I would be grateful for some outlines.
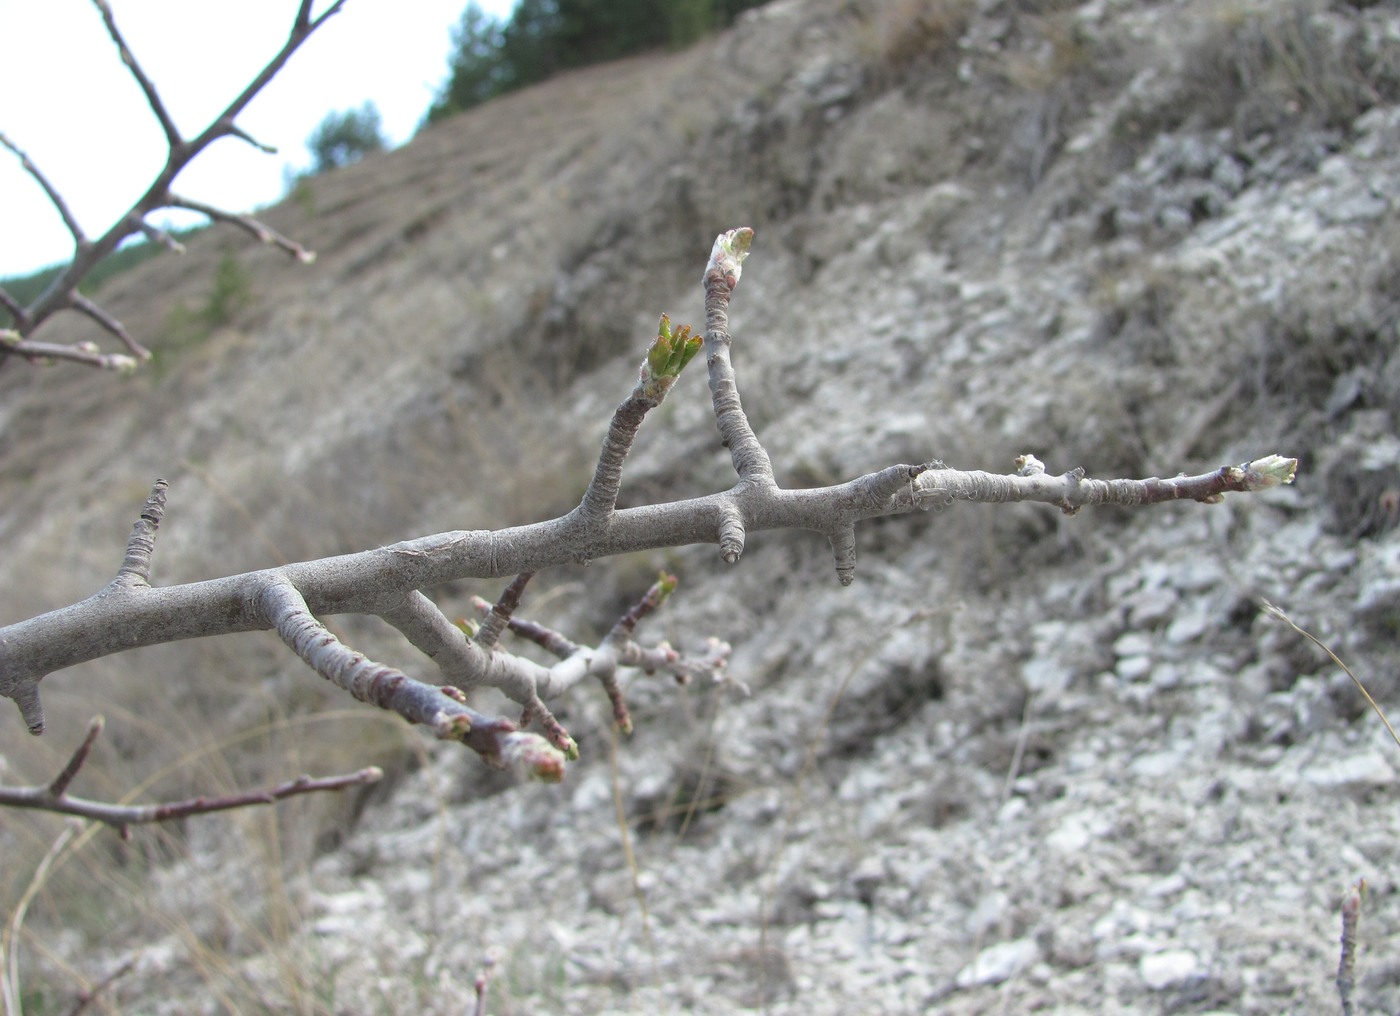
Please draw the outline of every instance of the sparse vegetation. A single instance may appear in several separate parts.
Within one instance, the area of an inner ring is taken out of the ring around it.
[[[502,22],[485,14],[477,3],[469,3],[454,34],[448,77],[425,119],[429,124],[500,95],[543,81],[557,73],[606,61],[661,46],[682,47],[731,22],[743,10],[760,5],[765,0],[520,0],[510,18]]]
[[[876,60],[895,68],[903,68],[917,61],[934,60],[953,52],[975,9],[975,0],[894,0],[875,4],[873,23],[869,29],[872,33]]]
[[[370,153],[381,151],[386,147],[386,140],[383,134],[380,114],[373,102],[366,102],[360,108],[328,113],[307,140],[307,147],[312,156],[311,176],[320,174],[355,163]]]
[[[1301,123],[1327,129],[1344,128],[1371,105],[1400,97],[1400,56],[1394,43],[1368,39],[1354,21],[1339,17],[1324,0],[1232,0],[1206,6],[1194,45],[1189,49],[1183,81],[1191,94],[1180,107],[1206,119],[1206,126],[1229,125],[1242,139]]]

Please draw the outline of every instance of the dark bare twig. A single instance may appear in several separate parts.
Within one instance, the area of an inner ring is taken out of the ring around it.
[[[201,213],[213,220],[229,223],[243,230],[265,245],[275,246],[284,251],[300,262],[307,264],[315,262],[316,254],[249,215],[230,213],[207,204],[171,194],[169,207],[176,207]]]
[[[172,151],[178,149],[184,142],[152,81],[147,76],[127,44],[116,24],[112,10],[106,0],[92,0],[101,14],[109,35],[119,51],[120,57],[140,87],[166,136],[167,142]]]
[[[116,336],[133,356],[140,360],[148,360],[151,354],[133,338],[119,321],[98,305],[75,290],[70,296],[68,304],[72,309],[86,315],[110,333]]]
[[[678,581],[675,576],[662,571],[657,580],[638,601],[629,608],[613,627],[608,637],[612,639],[630,638],[640,621],[664,604],[677,587]]]
[[[178,207],[198,211],[217,221],[228,221],[306,263],[315,255],[248,216],[235,214],[173,195],[169,186],[188,164],[221,137],[236,137],[264,151],[275,150],[253,138],[234,122],[251,100],[281,71],[290,57],[317,28],[340,10],[346,0],[335,0],[320,16],[311,17],[312,0],[302,0],[285,44],[233,101],[196,137],[184,139],[156,88],[125,41],[107,0],[93,0],[121,57],[144,94],[165,135],[168,148],[167,161],[143,195],[99,238],[89,241],[63,197],[20,147],[0,133],[0,145],[12,151],[48,196],[74,238],[75,250],[70,262],[30,306],[21,308],[8,296],[2,303],[14,319],[14,328],[0,333],[0,363],[14,355],[32,362],[58,360],[111,369],[132,369],[150,357],[150,352],[133,339],[115,318],[78,293],[78,286],[99,262],[111,255],[126,238],[138,232],[152,237],[154,241],[178,248],[171,238],[145,221],[147,216],[161,208]],[[123,344],[127,353],[102,354],[91,342],[66,345],[36,342],[30,337],[56,313],[72,309],[86,314]]]
[[[74,752],[69,761],[50,783],[47,788],[48,796],[54,799],[64,798],[68,787],[86,761],[92,748],[103,729],[105,720],[99,715],[92,720],[82,741]]]
[[[99,994],[120,978],[135,968],[136,958],[129,958],[100,981],[90,987],[83,989],[79,991],[73,1005],[68,1011],[66,1016],[79,1016],[96,999]]]
[[[59,774],[48,785],[28,787],[0,787],[0,807],[27,808],[77,816],[102,822],[114,828],[126,839],[129,834],[129,826],[173,820],[193,815],[271,803],[292,796],[308,793],[339,790],[352,786],[374,783],[382,778],[382,771],[375,767],[369,767],[354,773],[324,778],[301,777],[269,788],[213,797],[202,796],[186,800],[149,805],[117,805],[69,796],[66,789],[84,764],[104,726],[104,720],[100,716],[93,719],[83,740]]]
[[[19,158],[23,169],[38,183],[62,218],[79,249],[87,242],[86,236],[62,196],[27,154],[0,131],[0,145],[8,149]]]
[[[0,306],[9,313],[14,323],[18,325],[27,319],[27,314],[17,300],[2,288],[0,288]]]
[[[707,653],[704,662],[699,659],[683,661],[681,654],[664,642],[653,648],[642,647],[631,638],[638,623],[665,602],[677,585],[676,577],[663,572],[659,578],[635,604],[626,611],[594,651],[581,646],[559,632],[535,621],[510,616],[507,624],[512,633],[542,647],[560,659],[573,664],[577,677],[592,676],[598,679],[610,701],[615,722],[624,733],[632,732],[630,714],[616,674],[619,666],[633,666],[650,673],[664,668],[676,674],[678,682],[685,683],[689,678],[688,668],[720,670],[730,647],[713,639],[710,649],[723,645],[723,651],[717,658]],[[553,718],[541,702],[528,704],[522,725],[538,718],[547,724]],[[472,597],[472,604],[484,615],[483,628],[497,615],[497,608],[480,597]]]
[[[560,659],[564,659],[579,651],[581,647],[562,633],[532,620],[511,616],[508,626],[512,634],[537,644]],[[471,597],[471,603],[484,615],[489,614],[492,609],[492,604],[481,597]]]
[[[497,644],[500,635],[519,606],[524,589],[533,576],[533,572],[525,572],[516,576],[503,592],[500,597],[487,613],[473,639],[483,649],[491,649]]]
[[[128,217],[133,228],[146,236],[149,242],[159,245],[174,253],[181,254],[186,252],[185,246],[166,231],[154,225],[139,217],[133,215]]]

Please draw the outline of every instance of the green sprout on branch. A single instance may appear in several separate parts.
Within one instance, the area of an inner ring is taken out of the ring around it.
[[[700,335],[692,334],[690,325],[680,325],[673,330],[668,315],[662,313],[657,336],[649,348],[641,370],[641,385],[649,396],[658,400],[664,396],[680,373],[701,348],[703,340]]]

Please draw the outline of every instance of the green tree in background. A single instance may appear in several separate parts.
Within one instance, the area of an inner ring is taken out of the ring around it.
[[[328,113],[305,142],[313,158],[311,176],[354,163],[370,152],[381,151],[387,146],[382,132],[380,112],[372,102],[367,102],[359,108]]]
[[[505,58],[505,24],[485,14],[477,3],[470,3],[453,32],[448,81],[440,90],[427,116],[430,122],[449,111],[464,109],[485,101],[509,88],[511,71]]]
[[[731,22],[741,11],[760,5],[764,0],[521,0],[510,18],[503,22],[487,15],[476,2],[469,4],[453,34],[448,77],[425,119],[431,123],[499,95],[543,80],[560,71],[600,63],[661,46],[682,47]]]

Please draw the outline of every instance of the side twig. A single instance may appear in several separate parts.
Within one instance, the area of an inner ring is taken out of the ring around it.
[[[123,839],[129,838],[129,826],[167,821],[194,815],[272,803],[293,796],[309,793],[342,790],[352,786],[373,784],[382,778],[382,770],[370,766],[354,773],[324,778],[301,777],[269,788],[210,797],[202,796],[181,801],[147,805],[117,805],[70,796],[66,790],[86,762],[104,726],[104,719],[99,716],[91,721],[85,737],[61,771],[47,785],[27,787],[0,787],[0,806],[48,811],[102,822],[116,829]]]
[[[79,991],[72,1005],[67,1012],[66,1016],[78,1016],[90,1006],[104,990],[111,986],[114,982],[134,969],[136,964],[136,958],[129,958],[117,967],[113,971],[96,983]]]
[[[1352,1016],[1354,1011],[1353,994],[1355,983],[1355,968],[1358,922],[1368,886],[1364,878],[1348,887],[1341,905],[1342,930],[1341,935],[1341,952],[1336,980],[1343,1016]]]

